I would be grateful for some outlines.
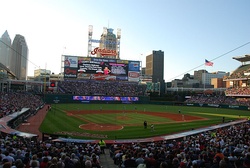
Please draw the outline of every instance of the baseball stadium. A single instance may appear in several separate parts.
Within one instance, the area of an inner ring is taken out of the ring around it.
[[[129,74],[133,74],[130,78],[139,77],[134,73],[139,73],[139,71],[131,71],[137,69],[139,62],[122,60],[116,63],[114,59],[104,59],[82,58],[66,56],[68,59],[77,64],[77,68],[65,67],[65,75],[69,77],[63,80],[53,81],[54,93],[41,93],[35,94],[23,92],[14,92],[3,94],[1,102],[10,105],[5,107],[15,107],[15,109],[5,109],[1,121],[1,134],[10,137],[15,136],[34,141],[49,142],[52,144],[81,144],[97,145],[100,139],[104,140],[109,148],[110,156],[113,158],[115,166],[121,166],[121,161],[115,157],[117,153],[124,146],[126,146],[123,152],[131,148],[134,150],[138,148],[146,147],[150,150],[150,154],[155,152],[152,147],[158,149],[158,145],[171,151],[173,147],[184,150],[189,145],[187,152],[196,151],[192,147],[195,145],[202,149],[207,146],[216,148],[224,149],[229,142],[244,144],[241,152],[249,150],[249,116],[248,95],[246,87],[240,87],[248,84],[247,71],[250,65],[243,65],[238,68],[228,77],[223,80],[233,83],[234,88],[227,89],[224,94],[214,92],[201,94],[200,92],[195,93],[189,98],[181,102],[177,101],[157,101],[147,95],[147,85],[141,83],[135,79],[130,80]],[[103,72],[107,66],[113,74],[111,75],[98,72],[93,73],[93,69]],[[10,104],[18,100],[19,104]],[[25,85],[36,85],[31,82]],[[237,59],[244,62],[246,58],[242,59]],[[12,85],[18,85],[14,81]],[[242,138],[235,138],[236,135]],[[238,152],[237,155],[242,156]]]
[[[40,76],[32,80],[17,80],[15,74],[4,65],[0,64],[1,71],[6,73],[9,79],[0,81],[1,95],[1,118],[0,122],[2,158],[1,162],[9,162],[12,156],[11,162],[21,160],[25,167],[30,167],[33,160],[40,159],[40,167],[49,167],[76,168],[80,167],[93,168],[109,167],[136,168],[144,167],[149,168],[210,168],[222,165],[222,167],[250,167],[250,140],[249,85],[250,59],[249,55],[232,58],[243,63],[229,75],[224,77],[223,81],[227,86],[223,92],[219,89],[191,88],[184,88],[178,91],[166,88],[166,92],[162,93],[162,82],[150,82],[150,78],[142,78],[142,61],[120,59],[119,47],[120,43],[111,44],[103,39],[99,41],[106,45],[115,45],[109,49],[104,46],[96,47],[91,51],[92,34],[89,33],[89,42],[88,56],[61,55],[62,65],[60,75],[49,74],[46,70],[39,70]],[[105,30],[107,36],[111,30]],[[87,165],[87,161],[91,161],[91,166]],[[90,56],[92,53],[95,57]]]

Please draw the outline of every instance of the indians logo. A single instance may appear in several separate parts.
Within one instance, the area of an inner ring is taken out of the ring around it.
[[[105,56],[112,56],[117,55],[117,54],[116,50],[105,49],[101,49],[98,47],[96,47],[92,52],[91,50],[91,54],[94,55],[98,53],[100,53],[100,55]]]

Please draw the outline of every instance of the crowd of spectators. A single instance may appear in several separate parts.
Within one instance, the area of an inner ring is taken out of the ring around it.
[[[66,93],[82,95],[98,95],[119,96],[136,96],[145,95],[146,85],[142,85],[138,84],[138,82],[115,81],[108,81],[88,80],[66,80],[64,81],[59,81],[58,84],[58,92],[61,93]]]
[[[250,168],[250,124],[246,122],[244,123],[201,133],[183,138],[163,141],[142,143],[110,144],[110,155],[114,161],[114,165],[124,168]],[[99,144],[89,143],[82,144],[70,143],[57,143],[50,140],[46,141],[34,141],[26,138],[0,134],[0,167],[7,168],[97,168],[101,168],[100,157],[102,157],[101,150]],[[23,92],[0,93],[0,101],[1,117],[20,110],[25,107],[34,110],[43,104],[41,97]],[[199,95],[201,96],[193,96],[185,102],[200,103],[223,104],[229,104],[234,105],[240,102],[235,99],[220,95],[218,96]],[[78,86],[86,87],[91,87],[89,81],[80,82],[75,80],[75,82],[61,83],[65,90],[75,87],[75,92],[83,94],[85,89]],[[128,94],[123,90],[128,90],[131,97],[131,91],[137,93],[135,84],[129,84],[117,82],[112,83],[112,85],[116,83],[117,88],[122,88],[121,94]],[[93,92],[96,89],[92,89],[91,93],[99,94],[103,92]],[[249,102],[245,99],[242,99],[241,102]],[[111,83],[107,82],[107,88]],[[110,94],[116,94],[112,90]],[[98,89],[96,86],[92,88]],[[135,86],[135,90],[131,89]]]
[[[46,141],[38,141],[33,139],[22,137],[18,137],[15,135],[6,135],[0,132],[0,167],[3,168],[93,168],[91,167],[101,168],[99,157],[101,152],[98,144],[67,144],[54,143],[50,140]],[[40,96],[25,92],[0,92],[0,105],[1,117],[8,115],[12,113],[20,111],[24,108],[30,108],[31,111],[36,110],[44,104],[44,103]]]
[[[243,65],[236,69],[230,76],[226,76],[225,79],[236,79],[249,78],[250,66],[248,63],[247,65]]]
[[[225,91],[225,94],[228,95],[238,95],[243,96],[243,95],[247,96],[245,95],[250,95],[250,88],[248,87],[242,87],[240,88],[230,88]]]
[[[50,140],[46,141],[38,141],[36,142],[26,138],[15,137],[15,138],[7,135],[6,137],[1,136],[0,141],[0,167],[7,168],[101,168],[100,157],[100,146],[97,144],[92,144],[88,143],[84,144],[77,144],[71,143],[67,144],[63,143],[54,143]]]
[[[189,103],[194,103],[211,104],[216,104],[233,105],[250,106],[250,98],[242,98],[232,97],[228,97],[224,95],[211,95],[201,94],[203,95],[190,96],[192,97],[188,99],[184,102]]]
[[[137,143],[127,144],[113,144],[110,148],[111,156],[114,160],[114,164],[119,165],[123,168],[172,168],[250,168],[250,123],[242,123],[244,124],[235,125],[225,128],[221,128],[213,131],[209,131],[196,135],[190,136],[185,138],[165,141],[151,142],[144,144]]]
[[[22,110],[22,108],[30,108],[31,111],[34,111],[43,104],[43,101],[40,96],[36,95],[26,92],[0,92],[0,117],[2,117],[8,115],[12,113],[17,112]]]
[[[109,149],[110,155],[114,162],[114,166],[125,168],[250,168],[250,124],[247,122],[201,133],[194,135],[178,139],[159,141],[144,143],[132,143],[110,144]],[[16,137],[8,135],[6,136],[0,135],[0,167],[7,168],[100,168],[105,164],[100,161],[104,154],[101,153],[101,149],[99,143],[64,143],[54,142],[50,140],[44,141],[33,141],[27,138]]]

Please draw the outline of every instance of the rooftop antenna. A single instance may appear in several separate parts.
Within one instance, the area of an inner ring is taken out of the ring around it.
[[[108,29],[109,27],[109,19],[108,21]]]

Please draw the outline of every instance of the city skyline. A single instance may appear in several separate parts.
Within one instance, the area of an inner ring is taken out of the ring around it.
[[[0,44],[0,63],[2,64],[10,70],[17,78],[18,79],[22,80],[26,80],[27,79],[27,75],[28,57],[29,50],[27,45],[26,42],[25,37],[17,33],[13,40],[9,37],[8,31],[6,30],[0,39],[1,43]]]
[[[35,1],[25,0],[21,2],[14,0],[1,2],[5,7],[0,12],[1,23],[0,34],[3,34],[7,30],[12,41],[17,33],[24,36],[29,47],[28,75],[32,76],[35,69],[48,69],[57,74],[61,69],[61,55],[65,54],[79,56],[87,56],[88,38],[88,26],[93,24],[93,39],[100,39],[102,33],[103,27],[108,27],[113,28],[115,32],[119,27],[121,30],[121,53],[120,58],[127,60],[140,60],[145,67],[145,57],[154,50],[162,50],[164,53],[164,78],[166,82],[176,79],[181,79],[185,73],[193,74],[194,70],[205,69],[210,72],[219,71],[231,72],[242,64],[231,57],[249,55],[249,38],[250,30],[248,27],[247,8],[250,4],[250,2],[245,0],[240,2],[223,0],[218,2],[214,0],[210,1],[200,1],[194,0],[188,1],[165,1],[161,0],[155,1],[150,0],[143,4],[141,0],[135,1],[116,1],[110,0],[103,2],[99,0],[93,2],[88,0],[82,1]],[[205,66],[205,59],[214,63],[213,66]],[[13,12],[7,15],[6,14],[10,8]],[[129,8],[129,12],[125,10]]]

